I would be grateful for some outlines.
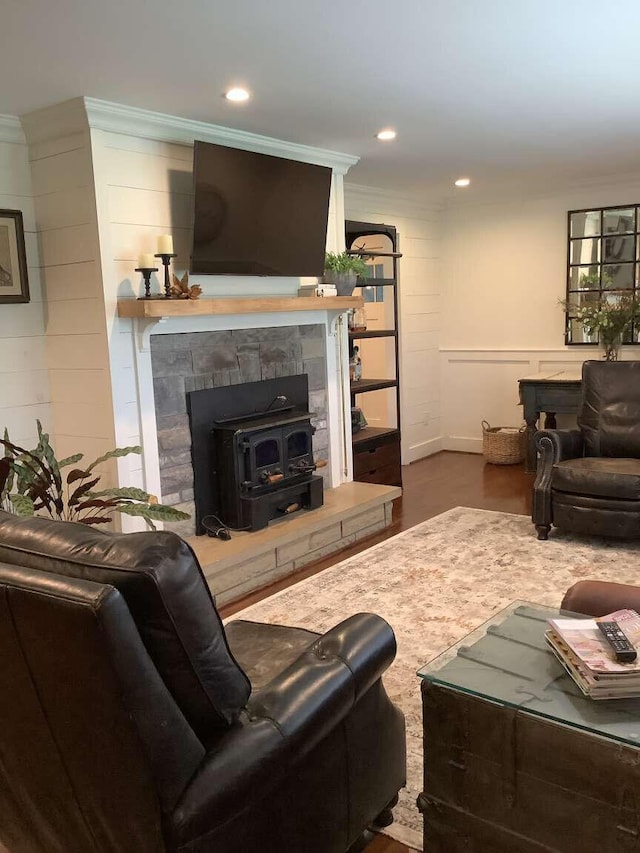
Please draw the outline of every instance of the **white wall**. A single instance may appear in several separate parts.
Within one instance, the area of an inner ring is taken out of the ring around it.
[[[442,324],[441,347],[443,387],[446,391],[443,401],[443,448],[481,452],[481,419],[486,419],[493,425],[517,426],[522,423],[522,409],[518,403],[518,379],[529,374],[579,365],[584,359],[601,357],[597,348],[564,346],[564,315],[558,301],[566,295],[567,210],[640,202],[640,177],[622,182],[600,183],[546,197],[515,202],[503,200],[488,204],[460,204],[447,210],[444,217],[442,260]],[[624,358],[640,358],[636,348],[625,348]]]
[[[36,419],[40,419],[45,430],[51,431],[51,412],[44,337],[45,314],[32,187],[27,146],[18,119],[0,115],[0,209],[20,209],[23,214],[30,294],[30,303],[0,305],[0,435],[7,426],[11,440],[30,449],[37,443]]]
[[[46,302],[45,334],[51,391],[53,428],[57,455],[63,457],[82,451],[87,463],[115,447],[104,309],[90,139],[81,103],[74,101],[23,116],[22,123],[28,143],[41,255],[43,288]],[[112,485],[114,465],[99,468],[105,476],[100,486]]]
[[[423,205],[387,192],[345,183],[345,217],[352,220],[387,224],[397,227],[399,247],[402,254],[398,267],[399,322],[402,437],[402,462],[407,464],[441,449],[441,403],[439,341],[441,322],[440,295],[440,211],[436,208]]]

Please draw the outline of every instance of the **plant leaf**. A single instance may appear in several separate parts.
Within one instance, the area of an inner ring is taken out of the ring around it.
[[[23,517],[29,517],[34,515],[34,505],[32,500],[26,496],[21,494],[11,494],[9,498],[16,514]]]
[[[78,453],[71,456],[67,457],[57,463],[60,469],[61,469],[69,465],[74,464],[82,459],[84,455],[83,453]]]
[[[66,480],[67,484],[70,484],[78,480],[86,478],[90,473],[87,471],[83,471],[82,469],[74,468],[68,474]]]
[[[148,493],[141,489],[134,487],[118,487],[92,492],[86,496],[94,498],[97,497],[109,497],[122,498],[149,503],[151,497]]]
[[[90,499],[85,501],[80,502],[77,506],[77,512],[92,507],[98,507],[107,508],[119,505],[117,500]]]
[[[86,468],[87,473],[91,471],[99,464],[109,459],[123,457],[133,453],[138,454],[142,454],[142,448],[139,446],[129,446],[131,447],[117,448],[99,457]]]
[[[191,517],[189,514],[175,508],[156,504],[155,505],[135,503],[125,503],[119,505],[116,509],[117,511],[128,515],[141,517],[154,520],[171,522],[185,520]]]
[[[68,502],[68,506],[74,506],[79,503],[81,498],[87,494],[99,481],[100,477],[97,477],[78,487],[69,498]]]
[[[58,462],[49,441],[49,435],[41,432],[41,426],[38,420],[38,427],[40,435],[40,445],[42,449],[42,456],[49,468],[55,485],[58,498],[62,493],[62,482]]]
[[[112,517],[94,516],[88,516],[88,517],[76,519],[76,522],[88,525],[106,524],[112,521]]]
[[[6,498],[8,492],[7,483],[12,471],[10,459],[7,456],[0,458],[0,501]]]

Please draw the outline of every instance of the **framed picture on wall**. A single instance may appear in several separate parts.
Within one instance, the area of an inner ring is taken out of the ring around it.
[[[0,209],[0,303],[23,303],[30,302],[22,212],[18,210]]]

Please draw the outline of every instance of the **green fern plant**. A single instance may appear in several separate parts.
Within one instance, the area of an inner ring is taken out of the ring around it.
[[[143,490],[133,487],[112,488],[95,491],[101,476],[94,471],[96,467],[107,460],[142,453],[139,446],[117,448],[99,457],[87,466],[76,467],[84,457],[80,453],[58,460],[41,423],[37,421],[38,443],[35,449],[29,451],[11,442],[6,427],[0,443],[4,448],[4,455],[0,460],[0,506],[20,516],[47,514],[56,520],[73,521],[89,525],[107,524],[111,521],[115,512],[142,517],[150,529],[155,529],[154,521],[172,522],[188,519],[189,515],[177,509],[159,504],[156,498]],[[71,468],[64,477],[62,471]]]
[[[347,252],[337,253],[329,252],[325,254],[325,270],[330,270],[337,273],[353,273],[358,276],[365,277],[369,274],[370,269],[361,256],[348,254]]]

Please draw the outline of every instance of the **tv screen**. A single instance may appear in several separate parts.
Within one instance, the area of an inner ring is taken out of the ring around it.
[[[197,141],[194,150],[194,169],[195,209],[191,272],[201,274],[225,274],[271,276],[318,276],[323,274],[331,177],[330,168],[248,151]]]

